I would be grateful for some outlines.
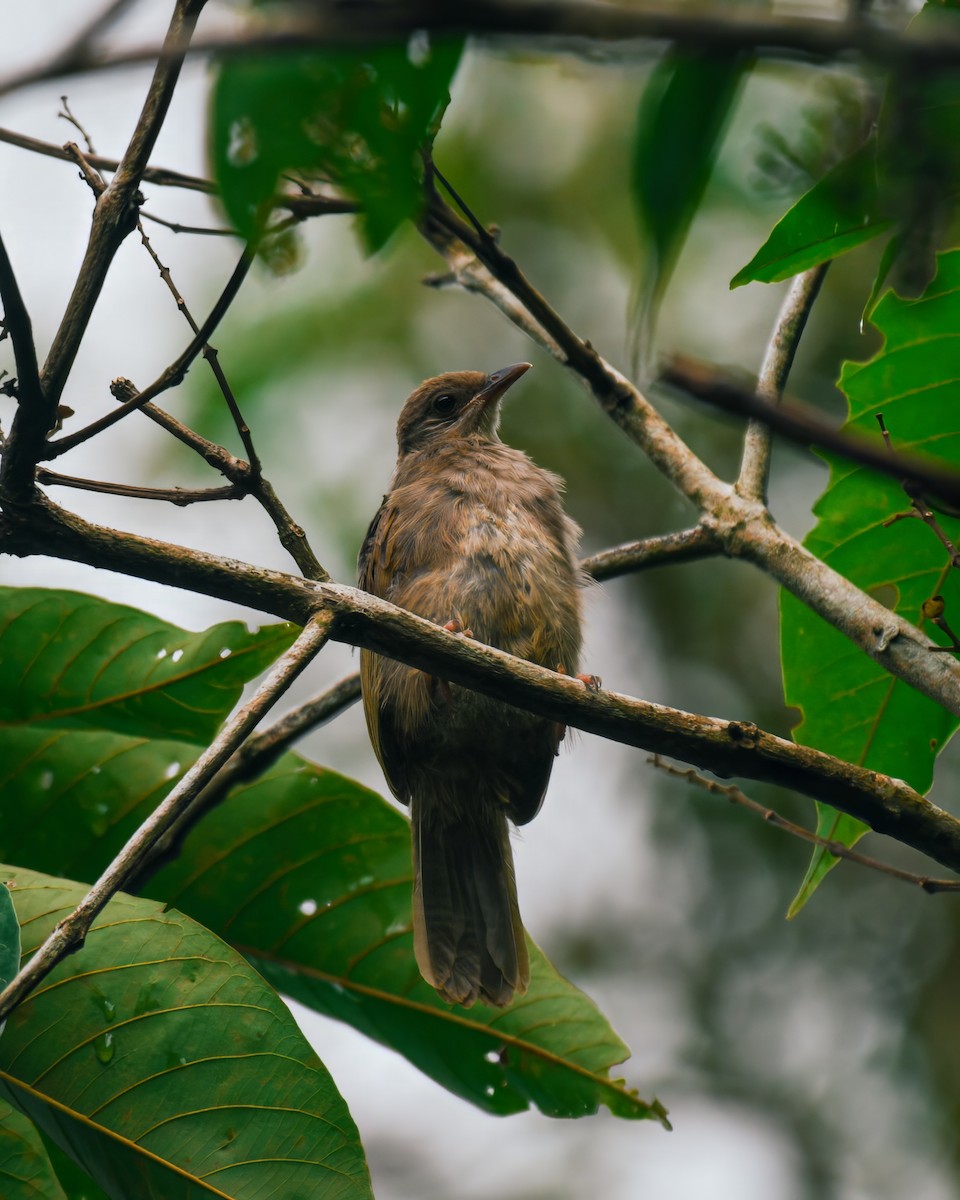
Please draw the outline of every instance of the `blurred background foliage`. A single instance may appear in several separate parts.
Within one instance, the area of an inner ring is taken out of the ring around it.
[[[676,1133],[619,1124],[607,1116],[561,1125],[530,1113],[503,1123],[468,1111],[385,1053],[330,1025],[307,1026],[359,1123],[379,1198],[474,1200],[493,1191],[512,1200],[621,1197],[841,1200],[953,1197],[959,1188],[960,1044],[956,1015],[960,970],[960,910],[952,896],[932,897],[845,863],[794,922],[783,921],[809,850],[731,805],[654,771],[634,752],[584,737],[560,765],[547,807],[517,847],[524,918],[557,967],[591,995],[634,1051],[627,1078],[668,1104]],[[536,366],[505,410],[502,437],[566,478],[569,512],[583,525],[585,550],[682,527],[693,515],[572,380],[478,298],[421,284],[444,266],[408,224],[374,257],[365,257],[349,216],[304,224],[293,271],[278,277],[260,265],[215,340],[270,477],[335,579],[352,580],[356,550],[393,467],[393,424],[404,397],[421,378],[458,366],[490,369],[526,357]],[[526,43],[470,43],[435,147],[436,163],[564,318],[620,369],[630,371],[633,302],[643,281],[629,179],[638,103],[657,54],[549,54]],[[654,352],[678,350],[755,372],[782,295],[782,286],[727,287],[785,210],[823,169],[870,96],[871,80],[850,69],[761,62],[747,79],[660,311]],[[616,690],[788,734],[796,716],[782,704],[775,585],[745,565],[712,560],[614,581],[592,591],[587,665]],[[868,358],[878,337],[859,323],[882,250],[874,242],[832,266],[799,352],[788,390],[836,416],[843,409],[834,386],[842,360]],[[150,515],[148,532],[264,561],[277,553],[257,516],[230,506],[216,512]],[[218,239],[184,239],[161,230],[152,235],[191,304],[205,312],[233,255]],[[802,536],[827,475],[823,464],[792,447],[776,447],[770,507],[789,531]],[[149,427],[126,423],[123,460],[137,482],[208,483],[202,464]],[[739,462],[740,429],[734,424],[661,397],[664,414],[713,468],[729,478]],[[356,710],[311,737],[305,754],[382,789]],[[182,169],[201,169],[197,136],[208,80],[196,70],[155,159]],[[203,433],[236,447],[214,380],[197,364],[176,399],[175,412]],[[112,83],[71,86],[71,101],[106,153],[123,140],[91,89]],[[3,120],[56,141],[57,84]],[[133,373],[129,342],[119,355],[114,327],[91,389],[106,408],[104,371]],[[957,753],[947,751],[932,798],[955,809]],[[750,794],[810,824],[809,803],[755,786]],[[148,206],[172,220],[197,201],[153,187]],[[59,166],[54,173],[57,207],[73,210],[87,201]],[[140,513],[96,502],[88,510],[107,522],[134,528]],[[62,584],[113,594],[111,578],[77,581],[73,568],[59,563]],[[186,340],[172,317],[156,355],[161,367]],[[156,336],[135,306],[128,316],[134,350]],[[4,582],[30,579],[31,564],[2,563]],[[907,864],[907,852],[871,837],[866,847]],[[138,265],[133,295],[159,288]]]

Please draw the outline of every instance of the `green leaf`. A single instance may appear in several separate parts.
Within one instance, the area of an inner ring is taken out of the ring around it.
[[[882,212],[877,186],[876,141],[872,139],[831,170],[792,207],[776,225],[767,240],[750,262],[733,277],[730,287],[734,288],[753,281],[774,282],[789,278],[814,266],[832,259],[877,236],[890,227],[891,219]]]
[[[781,592],[781,644],[786,702],[801,709],[804,721],[793,733],[796,740],[875,770],[907,780],[918,791],[927,792],[932,782],[935,759],[957,727],[957,718],[889,674],[789,593]],[[960,343],[960,250],[940,255],[937,276],[921,299],[908,302],[889,291],[876,306],[872,320],[884,336],[884,347],[866,363],[846,363],[839,382],[848,399],[849,418],[845,428],[880,438],[875,414],[882,412],[895,447],[927,452],[930,457],[954,467],[960,466],[960,433],[955,412],[957,350]],[[896,482],[830,456],[830,482],[814,509],[819,520],[804,545],[865,591],[874,593],[913,623],[923,626],[922,603],[936,593],[944,595],[948,622],[960,613],[960,588],[943,547],[930,529],[919,520],[899,520],[885,527],[884,522],[911,505]],[[824,805],[818,805],[818,833],[851,846],[865,831],[867,826]],[[797,913],[837,860],[818,848],[790,915]],[[960,522],[938,514],[938,520],[954,542],[960,537]],[[944,641],[936,630],[926,629],[936,640]]]
[[[257,235],[281,176],[288,171],[332,182],[361,205],[363,237],[370,252],[380,249],[403,221],[418,214],[421,202],[421,169],[418,154],[432,143],[449,98],[449,88],[464,46],[461,41],[424,43],[422,55],[414,43],[315,53],[231,58],[219,66],[212,96],[209,131],[212,166],[228,216],[245,238]]]
[[[158,874],[149,888],[197,917],[244,953],[278,988],[315,1010],[339,1018],[398,1051],[444,1086],[488,1111],[500,1114],[522,1111],[532,1104],[549,1115],[571,1117],[595,1112],[603,1104],[620,1117],[666,1119],[658,1101],[645,1102],[608,1072],[629,1053],[590,999],[559,975],[535,946],[531,946],[532,980],[529,992],[505,1010],[450,1008],[420,977],[413,954],[410,906],[412,881],[408,822],[377,795],[342,777],[287,754],[262,780],[237,790],[192,833],[177,861]]]
[[[664,1116],[657,1102],[644,1103],[608,1073],[628,1052],[589,999],[559,976],[536,949],[533,953],[533,983],[527,996],[506,1012],[450,1010],[421,979],[415,965],[410,928],[411,867],[408,823],[389,804],[351,781],[287,755],[262,781],[236,792],[195,829],[177,862],[152,880],[151,894],[177,905],[240,947],[279,987],[317,1009],[338,1016],[398,1050],[446,1086],[492,1112],[514,1112],[533,1104],[555,1115],[579,1115],[603,1104],[628,1117]],[[144,705],[124,716],[125,733],[114,729],[110,703],[86,711],[86,725],[42,721],[0,728],[0,777],[6,816],[0,827],[0,856],[57,875],[89,874],[91,862],[107,862],[196,758],[200,744],[157,737],[154,717]],[[232,659],[215,658],[205,683],[216,693],[216,672],[233,670]],[[47,702],[57,711],[60,698],[51,689]]]
[[[154,1196],[170,1200],[218,1195],[244,1200],[271,1194],[348,1200],[372,1195],[359,1139],[341,1096],[274,991],[227,946],[187,917],[153,902],[119,895],[96,920],[82,949],[59,965],[12,1015],[0,1047],[0,1092],[56,1142],[115,1200]],[[15,880],[14,895],[29,954],[80,899],[86,887],[12,867],[2,869]]]
[[[31,1121],[0,1097],[0,1194],[7,1200],[68,1200],[53,1169],[39,1133]]]
[[[0,993],[6,987],[18,972],[21,954],[19,923],[9,890],[4,883],[0,881]]]
[[[58,1145],[49,1138],[41,1135],[41,1139],[51,1165],[68,1200],[110,1200],[101,1188],[97,1186],[72,1158],[62,1151]]]
[[[647,321],[652,322],[710,178],[723,136],[745,75],[752,69],[753,56],[740,52],[726,54],[711,50],[671,49],[652,72],[641,97],[633,145],[631,181],[636,216],[644,249],[643,282]]]
[[[0,587],[0,729],[28,726],[43,727],[46,731],[82,727],[188,740],[205,745],[238,700],[244,684],[262,672],[293,640],[297,629],[289,624],[272,625],[251,634],[241,622],[224,623],[201,633],[191,634],[145,613],[84,594],[46,589]]]

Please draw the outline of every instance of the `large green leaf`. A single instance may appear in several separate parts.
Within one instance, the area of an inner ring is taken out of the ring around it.
[[[440,1082],[492,1112],[513,1112],[534,1103],[555,1115],[578,1115],[604,1104],[625,1117],[663,1116],[657,1102],[645,1103],[608,1075],[628,1051],[590,1001],[565,980],[535,951],[531,991],[508,1012],[450,1010],[418,976],[410,931],[410,851],[408,822],[381,798],[346,779],[289,755],[264,779],[235,793],[194,831],[178,861],[153,880],[151,894],[177,905],[240,947],[283,990],[321,1011],[337,1015],[406,1055]],[[4,819],[0,824],[0,857],[60,876],[84,876],[108,862],[200,752],[196,742],[159,738],[147,710],[139,737],[136,710],[126,718],[124,732],[94,724],[110,707],[105,705],[87,712],[85,725],[39,721],[0,729],[0,789],[4,798]],[[233,660],[217,660],[209,666],[209,686]],[[153,645],[143,644],[140,654],[148,664],[154,659]],[[136,652],[131,648],[131,671],[137,676]],[[59,702],[54,691],[47,702],[55,709]]]
[[[634,205],[645,253],[643,262],[646,321],[652,321],[707,185],[732,110],[744,77],[752,66],[752,56],[741,52],[722,53],[712,50],[681,49],[670,50],[652,72],[641,98],[634,137],[631,177]]]
[[[348,1200],[372,1195],[358,1135],[341,1096],[274,991],[234,951],[187,917],[151,901],[121,895],[113,899],[94,924],[81,951],[61,963],[12,1015],[0,1048],[0,1092],[72,1156],[113,1200],[221,1196],[245,1200],[266,1195],[326,1197]],[[29,954],[80,900],[84,886],[6,866]]]
[[[781,593],[781,644],[786,702],[801,709],[804,720],[794,732],[795,740],[906,781],[923,793],[931,786],[935,758],[957,727],[957,718],[892,676],[789,593]],[[847,427],[880,439],[876,413],[882,412],[895,446],[926,453],[955,467],[960,466],[960,427],[956,420],[957,354],[960,343],[960,250],[941,255],[937,276],[921,298],[910,302],[888,292],[874,310],[873,320],[885,338],[883,348],[866,363],[846,363],[839,382],[850,404]],[[865,591],[875,593],[916,624],[923,625],[922,602],[937,593],[945,596],[947,621],[960,615],[960,586],[941,542],[921,520],[907,519],[884,525],[895,514],[910,509],[909,499],[895,481],[831,457],[830,481],[814,510],[819,520],[804,544]],[[818,804],[818,833],[851,845],[867,829],[861,822]],[[798,911],[836,860],[818,849],[791,913]],[[960,533],[960,522],[938,514],[939,521],[955,543]]]
[[[6,1200],[67,1200],[44,1146],[40,1134],[30,1120],[9,1103],[0,1098],[0,1195]]]
[[[359,202],[363,213],[361,226],[368,249],[378,250],[405,219],[415,216],[421,204],[420,151],[431,142],[449,97],[449,87],[462,52],[462,41],[429,44],[424,37],[423,45],[381,45],[365,49],[231,58],[219,66],[212,96],[209,135],[212,166],[228,216],[245,238],[256,236],[282,173],[294,171],[333,182]]]
[[[608,1074],[629,1052],[590,1000],[557,973],[535,946],[531,947],[532,980],[529,992],[505,1010],[451,1008],[421,979],[414,960],[410,915],[411,863],[408,822],[373,792],[289,754],[258,782],[238,790],[190,836],[179,859],[155,878],[149,889],[192,914],[242,951],[278,988],[316,1010],[340,1018],[401,1053],[452,1091],[497,1114],[517,1112],[533,1104],[549,1115],[572,1117],[594,1112],[601,1103],[623,1118],[665,1118],[658,1101],[646,1102]]]
[[[292,641],[297,629],[289,624],[272,625],[251,634],[240,621],[219,625],[201,633],[189,633],[140,611],[80,593],[34,588],[0,588],[0,729],[28,725],[53,730],[79,726],[206,743],[238,699],[244,684],[264,670]]]

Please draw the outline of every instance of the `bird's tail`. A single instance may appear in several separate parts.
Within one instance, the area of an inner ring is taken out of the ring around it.
[[[411,810],[415,877],[413,910],[415,955],[423,976],[447,1002],[470,1006],[478,998],[497,1006],[507,1005],[516,993],[525,993],[529,982],[529,961],[518,907],[514,869],[507,822],[500,803],[493,798],[471,805],[467,816],[459,805],[424,804],[414,795]]]

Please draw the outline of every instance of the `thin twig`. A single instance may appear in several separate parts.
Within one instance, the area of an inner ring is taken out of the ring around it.
[[[254,255],[253,246],[247,246],[203,325],[180,356],[161,373],[156,380],[132,400],[77,431],[48,443],[42,458],[48,462],[102,432],[141,407],[156,396],[181,382],[188,368],[200,353],[235,298],[250,268]]]
[[[237,230],[227,227],[217,227],[186,225],[168,220],[141,208],[140,213],[141,220],[148,220],[169,229],[176,234],[188,234],[204,236],[231,237],[241,237]]]
[[[810,269],[794,278],[785,296],[761,365],[756,392],[772,405],[780,402],[806,322],[820,289],[829,264],[825,263]],[[743,454],[737,488],[741,495],[766,503],[772,444],[770,427],[764,422],[750,420],[745,433]]]
[[[756,393],[732,380],[716,368],[685,356],[675,356],[661,374],[660,382],[726,412],[758,419],[789,439],[805,446],[818,446],[877,472],[920,487],[931,496],[955,506],[960,506],[960,472],[919,456],[901,451],[891,454],[871,439],[838,429],[826,421],[815,411],[796,401],[773,406]]]
[[[581,560],[580,568],[598,582],[665,564],[673,565],[715,556],[724,552],[709,524],[704,522],[684,531],[643,539],[602,551]]]
[[[231,790],[264,774],[294,742],[332,720],[360,698],[360,675],[355,673],[346,677],[318,696],[293,710],[267,729],[249,738],[239,749],[157,843],[129,886],[129,890],[140,891],[160,868],[177,858],[187,836],[206,815],[226,799]]]
[[[171,187],[211,194],[217,193],[216,185],[210,180],[165,168],[146,167],[141,181],[159,186]],[[20,148],[36,154],[70,162],[72,158],[61,145],[39,139],[5,128],[0,127],[0,142]],[[99,171],[115,172],[119,166],[119,159],[89,153],[86,160]]]
[[[115,495],[129,498],[168,502],[180,507],[202,502],[242,499],[247,493],[245,489],[235,484],[207,489],[163,488],[125,484],[94,480],[61,474],[45,468],[38,468],[36,481],[42,485],[62,486],[95,493]]]
[[[240,411],[233,392],[220,365],[217,350],[208,342],[203,346],[202,355],[208,364],[223,396],[247,454],[247,460],[254,475],[258,477],[261,473],[261,465],[254,447],[250,430]],[[196,336],[201,331],[174,281],[169,268],[161,261],[143,227],[142,221],[138,221],[137,227],[141,237],[141,241],[157,268],[161,278],[173,297],[179,310]]]
[[[774,810],[755,801],[734,785],[725,785],[707,778],[691,768],[681,769],[665,761],[658,755],[653,755],[647,761],[668,774],[682,779],[713,794],[723,795],[732,803],[762,817],[765,822],[802,840],[823,848],[836,857],[848,860],[919,887],[929,894],[960,891],[960,880],[939,879],[913,873],[867,856],[833,839],[827,839],[785,818]]]
[[[167,112],[203,0],[177,0],[143,108],[123,157],[112,180],[96,203],[85,255],[64,314],[53,340],[41,373],[47,403],[51,410],[58,404],[110,266],[122,242],[135,226],[137,205],[142,201],[137,189]],[[30,446],[35,462],[40,458],[41,445]]]
[[[58,117],[67,121],[76,128],[83,138],[86,146],[87,155],[93,155],[96,153],[91,136],[71,110],[66,95],[61,95],[62,110],[57,114]]]
[[[27,963],[0,995],[0,1021],[7,1016],[64,957],[81,947],[93,921],[114,895],[126,886],[157,842],[252,731],[261,718],[284,693],[326,643],[333,620],[331,614],[321,614],[306,626],[293,645],[275,664],[252,698],[230,717],[214,741],[200,756],[166,798],[141,825],[72,913],[60,922]]]
[[[590,343],[578,337],[524,275],[516,263],[488,233],[477,234],[478,220],[474,217],[468,223],[456,216],[435,192],[430,192],[420,226],[423,236],[445,258],[458,285],[484,293],[511,319],[586,383],[602,410],[640,447],[658,469],[699,507],[705,508],[727,496],[730,490],[689,448],[637,388],[599,355]]]

